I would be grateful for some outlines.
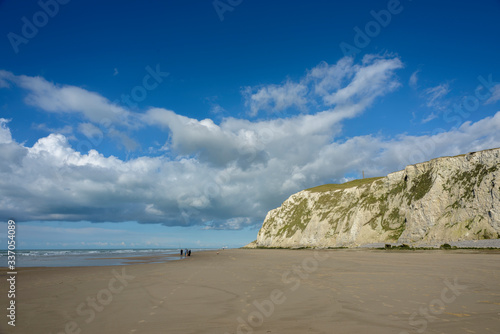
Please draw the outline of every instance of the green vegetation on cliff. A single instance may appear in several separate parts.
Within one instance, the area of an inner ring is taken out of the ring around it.
[[[433,183],[432,176],[432,170],[431,169],[418,176],[413,182],[413,184],[408,194],[406,194],[407,198],[408,205],[414,201],[417,201],[423,198],[429,191],[432,187]]]
[[[326,192],[330,191],[339,190],[355,187],[358,187],[363,185],[370,184],[377,180],[378,180],[384,177],[373,177],[371,178],[359,179],[340,184],[327,184],[307,189],[305,190],[307,191],[315,193],[316,192]]]
[[[468,171],[460,171],[455,174],[442,188],[448,192],[452,185],[457,184],[463,189],[462,197],[466,200],[471,200],[474,196],[474,189],[480,186],[485,176],[494,172],[498,170],[498,166],[487,167],[483,164],[479,163],[475,165],[475,168]]]
[[[295,205],[290,216],[290,221],[279,230],[275,233],[280,236],[282,235],[286,236],[290,236],[294,234],[298,230],[303,231],[306,227],[311,217],[311,210],[308,208],[306,199],[304,199]]]

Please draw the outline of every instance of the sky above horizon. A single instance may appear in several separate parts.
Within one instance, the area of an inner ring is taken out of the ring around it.
[[[436,157],[500,147],[500,22],[500,1],[353,1],[341,3],[329,1],[252,1],[232,0],[143,2],[46,0],[36,1],[0,0],[0,229],[7,231],[7,219],[17,220],[19,248],[87,248],[238,247],[254,240],[267,212],[275,208],[295,192],[321,184],[345,182],[363,176],[381,176]],[[6,233],[1,233],[0,242],[6,244]]]

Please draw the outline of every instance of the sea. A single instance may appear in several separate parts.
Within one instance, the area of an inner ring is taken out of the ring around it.
[[[17,250],[15,252],[15,267],[66,267],[123,265],[139,263],[144,261],[143,257],[153,256],[157,258],[147,263],[159,263],[183,259],[180,255],[180,249],[164,248],[166,249],[69,249]],[[8,260],[12,260],[12,258],[8,259],[7,251],[2,250],[0,253],[0,267],[5,268],[8,266]],[[209,249],[191,249],[193,257],[197,251],[207,250]]]

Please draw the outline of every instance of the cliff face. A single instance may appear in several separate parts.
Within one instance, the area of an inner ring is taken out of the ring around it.
[[[353,247],[369,243],[390,242],[409,243],[414,245],[443,243],[452,241],[500,238],[500,149],[493,149],[454,157],[445,157],[414,165],[407,166],[404,170],[389,174],[385,177],[357,180],[338,185],[326,185],[302,191],[291,196],[280,207],[269,212],[257,237],[257,246],[275,247]]]

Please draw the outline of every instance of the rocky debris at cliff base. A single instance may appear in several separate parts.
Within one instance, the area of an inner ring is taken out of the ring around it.
[[[489,239],[485,240],[471,240],[453,241],[447,242],[450,246],[460,248],[500,248],[500,239]],[[387,244],[392,246],[390,247],[399,247],[403,245],[403,243],[372,243],[368,244],[360,245],[359,248],[385,248]],[[417,248],[440,248],[444,243],[435,243],[433,244],[409,244],[410,247]]]

